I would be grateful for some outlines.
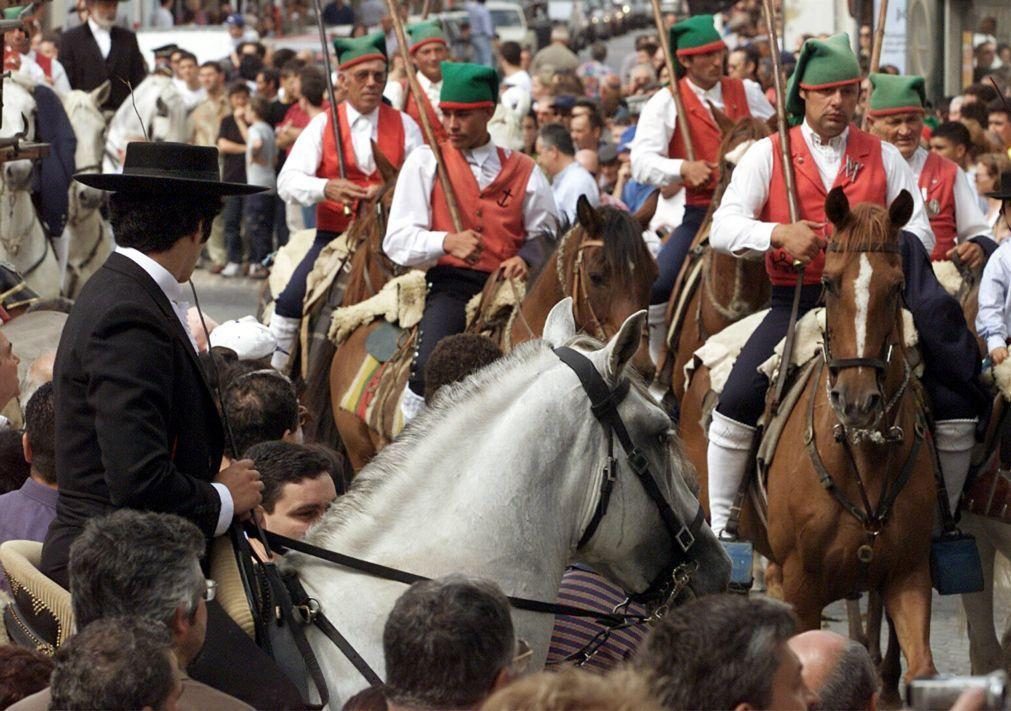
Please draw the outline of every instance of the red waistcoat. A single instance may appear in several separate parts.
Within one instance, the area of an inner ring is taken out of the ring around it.
[[[523,205],[527,184],[534,168],[534,161],[523,153],[497,148],[501,168],[495,179],[481,191],[465,158],[460,151],[444,143],[442,153],[448,176],[456,196],[463,229],[472,229],[482,234],[484,248],[479,262],[473,266],[448,254],[439,259],[438,264],[491,273],[504,261],[516,255],[526,239]],[[441,183],[435,179],[431,198],[433,231],[455,232]]]
[[[448,135],[440,118],[426,95],[422,95],[422,102],[425,108],[436,140],[440,144],[445,143],[448,139]],[[404,89],[405,94],[404,113],[408,114],[417,123],[420,129],[422,125],[418,103],[415,99],[413,92],[412,93],[405,84]],[[427,145],[427,136],[422,128],[422,134]]]
[[[948,251],[954,247],[957,235],[957,228],[954,193],[955,182],[959,177],[959,168],[957,164],[933,152],[929,152],[918,181],[931,227],[936,239],[936,243],[931,255],[933,261],[946,260]]]
[[[687,118],[696,160],[704,160],[718,164],[722,134],[707,106],[703,105],[697,95],[687,84],[687,77],[679,80],[679,90]],[[743,83],[741,80],[724,77],[720,80],[724,106],[723,113],[734,122],[751,116]],[[714,170],[710,181],[704,185],[697,188],[686,188],[686,204],[708,206],[711,200],[719,178],[719,170]],[[683,138],[678,130],[675,130],[668,147],[668,157],[686,159],[686,153]]]
[[[405,158],[405,134],[400,112],[384,104],[380,104],[378,120],[378,149],[398,169]],[[363,187],[382,183],[382,177],[377,169],[366,175],[357,164],[350,132],[345,102],[338,104],[338,118],[345,165],[345,178]],[[341,233],[347,228],[355,211],[356,205],[351,206],[351,215],[345,215],[341,204],[326,199],[317,204],[316,219],[318,229]],[[339,177],[336,147],[331,126],[332,114],[327,110],[327,118],[323,129],[322,156],[316,175],[328,179]]]
[[[850,126],[846,149],[837,175],[832,187],[842,187],[851,205],[867,202],[884,206],[887,194],[887,177],[884,170],[880,140],[854,127]],[[817,168],[798,125],[790,130],[790,145],[795,174],[800,219],[827,223],[824,206],[827,193]],[[781,154],[779,134],[772,134],[773,167],[769,195],[759,219],[765,222],[788,224],[790,219],[785,182]],[[766,254],[766,266],[772,285],[791,286],[796,283],[796,273],[792,266],[792,258],[782,249],[770,249]],[[807,265],[804,274],[804,284],[811,285],[820,283],[825,261],[824,251]]]

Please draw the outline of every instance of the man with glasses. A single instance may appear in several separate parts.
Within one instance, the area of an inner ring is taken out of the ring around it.
[[[106,516],[91,519],[72,546],[70,563],[72,603],[77,629],[83,629],[94,621],[127,615],[135,615],[164,625],[171,637],[171,647],[181,672],[183,689],[178,709],[215,709],[227,711],[251,708],[246,703],[189,677],[185,671],[199,665],[220,665],[228,671],[247,664],[246,657],[240,666],[227,658],[206,654],[194,665],[204,647],[210,609],[214,606],[215,582],[205,579],[199,561],[204,552],[204,537],[192,522],[170,514],[146,513],[125,509]],[[49,708],[51,689],[45,689],[11,707],[23,711]],[[270,696],[247,700],[261,708],[275,707]],[[250,692],[263,687],[262,683],[250,684]]]
[[[387,55],[384,35],[379,33],[363,37],[335,39],[334,46],[339,63],[338,87],[346,98],[338,104],[336,111],[345,169],[343,179],[338,164],[337,148],[331,123],[334,113],[331,108],[312,119],[296,140],[278,177],[278,191],[284,201],[316,206],[316,238],[275,303],[275,312],[270,325],[278,344],[271,365],[280,370],[286,368],[300,324],[307,277],[323,247],[347,229],[359,203],[373,198],[382,187],[383,179],[373,154],[373,141],[388,162],[399,170],[406,155],[424,142],[418,126],[409,116],[384,104],[381,97],[387,80]]]

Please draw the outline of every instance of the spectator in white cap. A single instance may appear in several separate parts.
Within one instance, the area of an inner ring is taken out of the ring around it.
[[[276,346],[276,339],[271,333],[268,327],[260,323],[252,316],[246,316],[240,319],[227,321],[214,328],[210,336],[210,346],[227,348],[233,351],[240,361],[256,361],[267,358],[268,364]]]

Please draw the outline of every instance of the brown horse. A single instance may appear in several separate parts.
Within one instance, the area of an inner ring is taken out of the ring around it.
[[[634,216],[610,207],[594,209],[581,197],[577,211],[578,222],[557,241],[557,248],[546,258],[543,269],[534,280],[510,325],[499,333],[500,346],[507,350],[524,341],[540,337],[548,314],[557,302],[570,295],[573,299],[577,328],[598,338],[608,339],[616,333],[627,317],[647,306],[650,286],[657,276],[657,267],[642,238],[642,233],[656,209],[655,193]],[[366,339],[381,324],[374,322],[355,330],[337,350],[330,368],[330,398],[334,419],[352,466],[358,470],[395,436],[395,431],[377,432],[355,414],[342,409],[339,403],[352,384],[366,356]],[[633,361],[639,370],[653,371],[645,343]]]
[[[763,261],[738,258],[732,255],[720,253],[710,248],[708,238],[712,217],[731,178],[732,172],[740,156],[733,151],[747,141],[754,142],[770,134],[768,123],[751,117],[740,120],[726,131],[720,147],[721,163],[720,180],[707,215],[696,239],[697,246],[686,262],[672,292],[667,311],[668,335],[667,351],[661,364],[659,378],[662,383],[670,385],[670,390],[677,399],[683,396],[685,383],[684,366],[709,336],[764,307],[768,303],[770,286]],[[700,259],[702,263],[699,279],[692,279],[691,275]]]
[[[931,583],[928,561],[936,498],[933,457],[922,409],[922,397],[904,348],[901,303],[903,279],[897,234],[912,212],[912,197],[903,192],[888,209],[864,203],[851,210],[842,189],[834,189],[826,200],[826,214],[837,229],[828,249],[823,278],[826,305],[823,359],[803,368],[795,386],[802,388],[794,409],[788,415],[774,455],[766,465],[767,527],[761,525],[753,497],[744,506],[740,531],[758,550],[782,567],[784,599],[793,605],[804,628],[818,629],[824,606],[853,592],[879,590],[907,660],[906,679],[935,673],[929,642]],[[704,373],[688,387],[682,421],[687,453],[699,471],[704,500],[708,501],[704,434],[699,424],[708,383]]]

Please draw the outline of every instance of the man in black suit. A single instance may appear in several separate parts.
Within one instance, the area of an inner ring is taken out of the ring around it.
[[[115,25],[118,2],[114,0],[87,0],[88,18],[86,22],[63,33],[60,40],[59,57],[66,71],[71,88],[76,90],[91,91],[107,80],[111,80],[108,98],[101,108],[108,110],[116,110],[130,93],[130,86],[136,87],[147,75],[148,70],[138,45],[136,35],[131,31]]]
[[[64,326],[54,366],[56,473],[60,489],[56,516],[44,544],[40,569],[67,588],[69,548],[90,518],[124,508],[177,514],[195,523],[208,541],[225,532],[235,517],[247,516],[261,501],[263,484],[251,460],[240,460],[219,471],[224,441],[222,423],[187,324],[184,284],[190,277],[225,195],[260,193],[264,188],[220,181],[216,148],[167,143],[128,143],[123,174],[86,174],[75,177],[84,184],[110,191],[110,219],[118,247],[83,289]],[[293,708],[301,705],[298,691],[215,602],[208,605],[208,633],[204,650],[189,670],[192,677],[260,708]],[[109,550],[109,555],[122,555],[127,551]]]

